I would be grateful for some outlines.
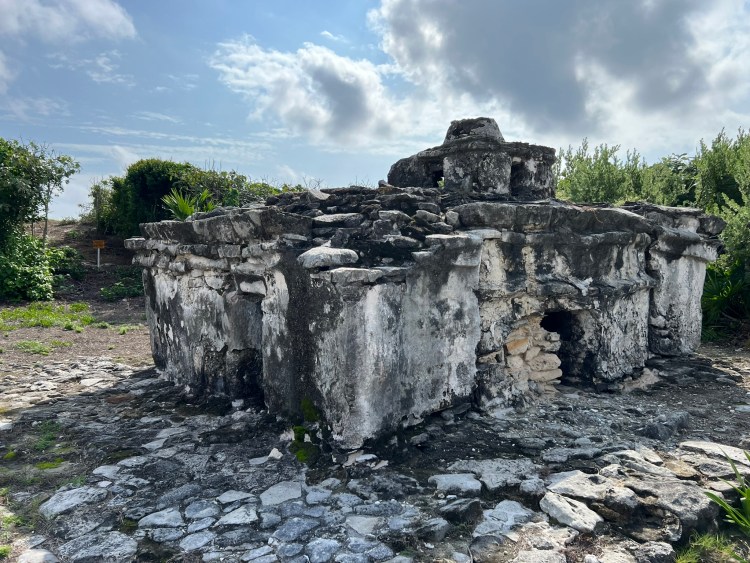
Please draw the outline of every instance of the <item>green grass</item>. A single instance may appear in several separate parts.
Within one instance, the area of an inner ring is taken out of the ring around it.
[[[36,442],[34,443],[33,448],[38,451],[44,451],[48,449],[53,445],[54,445],[60,432],[61,428],[57,423],[50,421],[45,421],[38,425],[37,430],[39,432],[39,436]]]
[[[47,356],[54,348],[67,347],[72,346],[72,342],[57,340],[53,340],[46,344],[37,341],[23,340],[15,343],[16,348],[27,353]]]
[[[11,461],[15,460],[17,456],[17,452],[13,451],[15,450],[10,450],[1,457],[5,461]]]
[[[139,325],[122,325],[117,327],[118,333],[118,334],[123,335],[127,334],[128,332],[140,329],[143,326]]]
[[[6,559],[11,554],[12,548],[10,545],[3,545],[1,546],[0,547],[0,559]]]
[[[54,469],[60,466],[64,461],[62,458],[57,458],[52,461],[39,462],[35,464],[35,467],[40,470],[47,470]]]
[[[86,475],[79,475],[71,478],[66,482],[66,484],[70,484],[74,487],[78,487],[82,486],[86,483],[87,477],[86,479]]]
[[[14,514],[8,514],[3,516],[0,520],[0,528],[7,529],[12,527],[19,526],[23,524],[23,520],[21,517]]]
[[[738,545],[723,535],[706,533],[692,536],[689,545],[678,553],[675,563],[728,563],[747,562],[737,554]]]
[[[19,328],[40,327],[58,327],[74,330],[78,327],[83,327],[94,322],[94,318],[89,312],[89,306],[85,303],[73,303],[69,305],[50,303],[32,303],[24,306],[13,307],[0,310],[0,331],[11,331]]]

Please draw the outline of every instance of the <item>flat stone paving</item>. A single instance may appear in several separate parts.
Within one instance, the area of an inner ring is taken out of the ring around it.
[[[565,387],[547,403],[516,411],[505,409],[484,413],[456,406],[361,452],[326,452],[309,468],[290,453],[291,424],[258,408],[236,403],[228,409],[191,405],[171,384],[158,379],[154,370],[137,370],[99,358],[37,367],[5,389],[1,402],[13,408],[0,420],[0,442],[10,445],[18,435],[43,421],[54,421],[78,444],[88,469],[83,478],[56,491],[10,490],[8,508],[34,502],[41,519],[35,535],[19,537],[13,547],[19,561],[279,561],[308,562],[431,561],[601,561],[665,562],[693,530],[711,530],[719,515],[703,490],[729,491],[720,479],[732,476],[725,453],[750,472],[741,449],[750,443],[747,393],[750,374],[746,365],[712,364],[701,359],[657,361],[651,365],[657,384],[646,390],[620,394],[601,394]]]

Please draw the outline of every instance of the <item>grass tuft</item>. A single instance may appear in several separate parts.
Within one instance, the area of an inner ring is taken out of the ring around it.
[[[89,312],[89,306],[85,303],[73,303],[69,305],[37,302],[22,306],[8,308],[0,310],[0,331],[10,331],[20,328],[41,327],[45,328],[57,327],[75,331],[77,327],[83,327],[93,323],[95,319]]]
[[[40,470],[48,470],[57,468],[65,461],[61,458],[56,458],[55,460],[51,461],[38,462],[35,467]]]
[[[71,342],[57,340],[53,340],[46,344],[37,341],[23,340],[15,343],[16,348],[27,353],[48,356],[52,350],[56,348],[73,346]]]
[[[703,534],[696,534],[691,537],[690,542],[684,549],[679,552],[674,563],[734,563],[747,561],[737,554],[739,546],[724,535],[705,533]]]

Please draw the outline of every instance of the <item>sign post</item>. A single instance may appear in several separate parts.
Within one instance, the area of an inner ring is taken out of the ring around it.
[[[93,247],[96,248],[97,252],[97,267],[99,270],[100,266],[100,253],[101,249],[105,248],[106,241],[104,240],[93,240]]]

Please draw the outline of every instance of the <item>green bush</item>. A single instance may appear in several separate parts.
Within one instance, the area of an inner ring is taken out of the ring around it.
[[[14,234],[11,238],[7,239],[3,248],[0,252],[0,300],[14,301],[23,300],[47,300],[53,297],[53,274],[42,242],[34,237],[27,235]]]
[[[118,281],[114,282],[111,286],[100,289],[100,294],[106,301],[114,301],[125,298],[132,297],[137,297],[144,294],[141,269],[132,267],[124,267],[117,270]]]
[[[83,264],[83,257],[77,249],[67,246],[51,247],[46,250],[47,258],[51,269],[54,275],[60,275],[68,277],[75,280],[80,281],[85,277],[85,268]]]
[[[590,202],[594,201],[614,203],[630,200],[646,201],[661,205],[698,207],[725,220],[727,225],[721,236],[725,251],[715,265],[709,266],[703,295],[704,331],[707,339],[716,340],[737,337],[746,338],[750,329],[750,136],[741,128],[734,139],[722,131],[709,143],[701,141],[696,155],[691,158],[684,154],[667,157],[652,165],[647,165],[635,151],[628,151],[624,160],[618,156],[619,146],[600,145],[591,151],[585,138],[578,149],[560,150],[560,159],[555,169],[559,197],[577,202]]]
[[[125,237],[139,234],[139,223],[158,221],[168,218],[168,213],[162,202],[162,198],[170,192],[173,187],[179,187],[179,177],[182,172],[195,168],[189,164],[157,159],[143,159],[129,166],[124,178],[111,178],[112,187],[111,204],[114,216],[113,223],[115,234]]]
[[[704,286],[704,292],[702,297],[703,323],[708,335],[714,339],[718,339],[723,336],[742,332],[742,326],[750,317],[750,273],[746,269],[744,262],[736,261],[726,267],[722,261],[708,266]]]

